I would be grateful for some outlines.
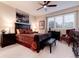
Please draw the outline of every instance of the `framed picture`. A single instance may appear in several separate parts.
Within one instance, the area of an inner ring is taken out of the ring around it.
[[[40,21],[39,24],[40,29],[45,29],[45,21]]]

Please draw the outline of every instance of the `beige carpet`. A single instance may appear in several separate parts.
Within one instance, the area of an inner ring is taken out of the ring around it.
[[[52,52],[50,55],[49,47],[45,47],[44,49],[39,52],[41,53],[37,53],[31,50],[30,49],[23,46],[19,44],[15,44],[10,46],[8,46],[4,48],[0,48],[0,58],[28,58],[26,57],[31,58],[74,58],[75,57],[73,52],[72,51],[72,47],[68,47],[68,45],[60,42],[58,40],[57,43],[56,47],[52,47]]]

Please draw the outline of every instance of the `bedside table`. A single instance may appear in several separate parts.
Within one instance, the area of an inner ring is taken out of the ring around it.
[[[16,44],[16,38],[14,33],[11,33],[7,34],[2,34],[1,41],[1,47],[3,47],[14,44],[15,42]]]

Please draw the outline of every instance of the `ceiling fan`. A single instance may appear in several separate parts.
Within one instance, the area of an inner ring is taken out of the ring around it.
[[[41,7],[36,10],[39,10],[43,8],[52,7],[56,7],[57,5],[56,4],[52,5],[50,5],[48,4],[52,1],[44,1],[44,3],[38,3],[43,7]]]

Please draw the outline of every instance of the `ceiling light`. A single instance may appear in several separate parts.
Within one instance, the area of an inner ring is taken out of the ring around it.
[[[47,6],[44,6],[44,8],[47,8]]]

